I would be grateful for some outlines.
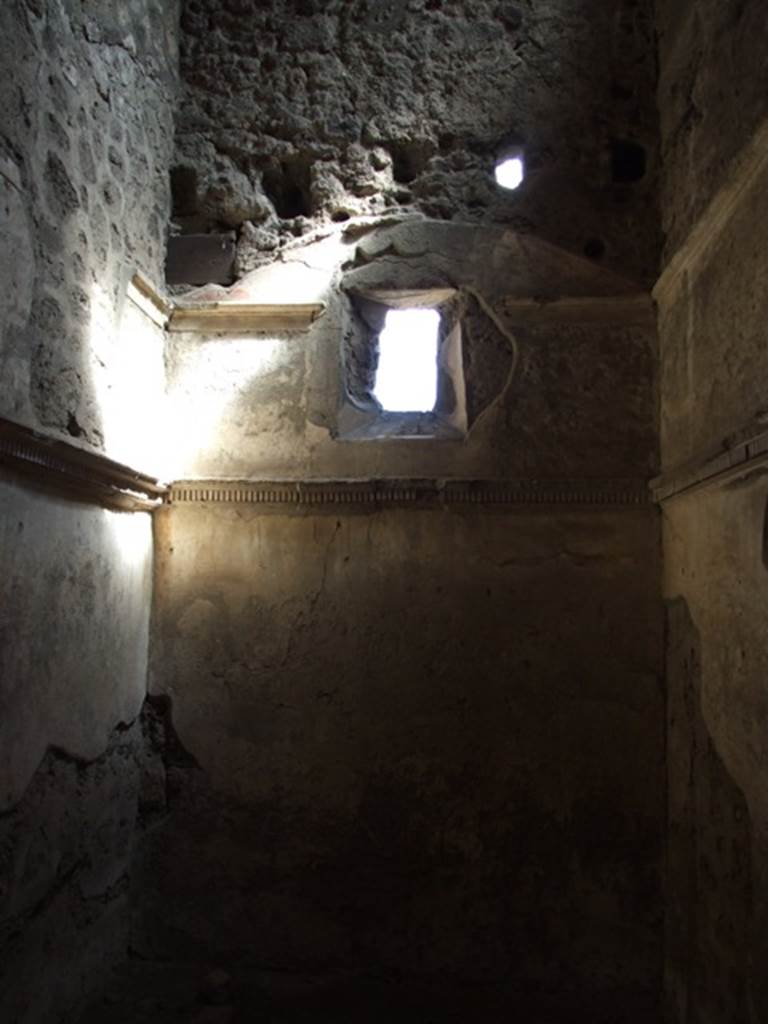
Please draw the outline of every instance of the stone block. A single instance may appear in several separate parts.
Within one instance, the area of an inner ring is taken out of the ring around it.
[[[183,235],[170,238],[168,244],[166,268],[166,280],[168,284],[179,284],[202,285],[210,283],[232,284],[235,253],[235,233],[224,234],[209,234]]]

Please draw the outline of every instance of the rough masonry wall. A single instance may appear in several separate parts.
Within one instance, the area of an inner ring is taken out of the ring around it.
[[[654,510],[524,511],[334,508],[321,512],[264,511],[243,505],[177,505],[159,512],[152,690],[170,699],[179,740],[194,761],[178,776],[172,816],[143,846],[136,879],[133,948],[145,959],[209,962],[295,975],[395,978],[430,977],[448,991],[468,982],[506,993],[522,1011],[550,1009],[553,1020],[570,1021],[587,1006],[597,1022],[654,1020],[659,985],[660,855],[663,790],[663,699],[659,675],[658,554]]]
[[[760,964],[764,961],[768,889],[768,805],[766,801],[765,692],[766,493],[764,468],[728,477],[666,503],[664,510],[665,595],[668,601],[668,684],[669,832],[667,1010],[672,1023],[761,1022],[768,1013],[768,994]],[[670,268],[657,289],[660,317],[662,466],[667,475],[718,455],[724,465],[736,445],[752,440],[758,452],[764,443],[767,374],[764,236],[768,227],[768,169],[763,158],[766,121],[764,42],[768,25],[764,3],[659,3],[662,151],[665,156],[663,208]]]
[[[94,4],[73,0],[13,0],[0,6],[0,287],[0,417],[141,466],[147,446],[136,416],[137,402],[151,415],[153,397],[162,386],[162,341],[153,327],[125,303],[125,282],[136,267],[156,277],[164,256],[177,30],[175,4],[140,0]],[[54,497],[4,473],[1,486],[0,599],[0,779],[0,1018],[25,1024],[65,1019],[124,945],[124,878],[137,799],[129,768],[139,745],[133,729],[109,747],[115,729],[136,719],[145,694],[151,576],[151,525],[148,516],[119,514]]]
[[[175,173],[175,219],[182,232],[234,230],[238,236],[236,276],[273,259],[287,241],[335,221],[407,210],[440,219],[504,224],[534,234],[649,281],[654,277],[658,249],[654,197],[656,172],[652,5],[642,0],[612,0],[608,3],[465,0],[274,0],[190,0],[184,6],[182,64],[186,92],[179,123]],[[523,146],[529,178],[518,193],[503,193],[491,178],[495,157]]]
[[[120,386],[120,322],[126,279],[137,267],[156,280],[163,261],[168,207],[168,164],[172,144],[177,5],[148,1],[100,4],[98,10],[80,0],[4,3],[0,16],[5,74],[0,85],[0,180],[4,246],[9,258],[2,260],[3,314],[0,323],[0,412],[12,420],[99,448],[105,445],[105,425],[112,389]]]

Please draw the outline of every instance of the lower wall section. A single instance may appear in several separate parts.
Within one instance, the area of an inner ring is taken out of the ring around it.
[[[145,697],[151,594],[151,524],[149,514],[116,513],[42,492],[29,478],[23,485],[10,475],[0,481],[0,865],[0,1019],[6,1024],[52,1024],[66,1019],[111,963],[125,954],[127,934],[127,869],[136,814],[139,737],[129,724],[138,717]]]
[[[19,804],[0,818],[0,1019],[8,1024],[67,1021],[115,962],[124,957],[128,934],[128,873],[140,786],[141,729],[138,723],[114,733],[104,754],[89,765],[49,751]]]
[[[59,748],[80,759],[93,760],[103,752],[111,732],[119,722],[129,722],[138,715],[145,695],[151,597],[152,531],[150,515],[114,512],[45,494],[9,479],[0,479],[0,779],[0,813],[18,802],[49,746]]]
[[[653,510],[563,511],[424,510],[273,512],[233,505],[179,505],[156,515],[156,618],[151,676],[153,692],[170,697],[174,727],[197,768],[185,770],[170,824],[146,838],[137,872],[133,946],[145,958],[226,959],[229,963],[290,970],[410,972],[508,983],[524,994],[558,993],[566,1003],[602,1007],[610,1021],[635,1021],[654,1011],[660,972],[660,870],[663,812],[663,694],[659,676],[661,642],[657,521]]]
[[[713,487],[670,502],[665,509],[665,591],[669,600],[667,669],[668,685],[669,841],[667,999],[670,1024],[760,1024],[768,1018],[768,994],[764,966],[768,952],[768,797],[765,784],[768,743],[766,612],[768,605],[768,479],[763,471],[727,486]]]

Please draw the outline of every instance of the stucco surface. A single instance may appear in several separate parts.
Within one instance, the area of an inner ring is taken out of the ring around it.
[[[765,60],[765,39],[768,32],[768,10],[762,0],[723,4],[715,0],[682,3],[677,0],[659,0],[656,5],[659,52],[659,105],[661,134],[662,220],[666,235],[666,257],[671,257],[680,246],[720,187],[726,184],[741,150],[768,115],[767,93],[768,71]]]
[[[0,351],[0,416],[50,436],[102,452],[151,472],[160,470],[145,428],[156,414],[164,386],[162,336],[125,299],[126,282],[137,267],[156,280],[161,278],[169,195],[168,164],[173,142],[172,111],[176,77],[178,5],[150,0],[91,4],[77,0],[16,1],[0,4]],[[59,1023],[70,1016],[110,964],[126,952],[125,879],[138,797],[133,760],[140,740],[113,735],[137,717],[145,695],[151,594],[151,523],[148,515],[123,515],[61,499],[4,470],[0,486],[0,848],[0,1019],[17,1024]]]
[[[752,472],[717,481],[666,502],[663,513],[664,590],[668,603],[666,672],[668,692],[668,844],[666,1010],[671,1024],[730,1021],[756,1024],[768,1014],[768,997],[759,964],[765,960],[766,908],[765,692],[766,470],[756,465]],[[665,471],[725,452],[735,444],[755,439],[765,430],[766,385],[764,281],[766,270],[763,240],[767,221],[764,174],[755,174],[756,157],[744,155],[766,114],[764,45],[766,5],[748,1],[737,5],[660,3],[660,103],[664,168],[662,206],[670,259],[693,230],[699,246],[681,249],[687,259],[679,279],[665,282],[660,292],[661,452]]]
[[[1,804],[5,810],[19,799],[49,744],[85,761],[103,752],[110,732],[119,721],[129,722],[137,715],[144,697],[151,589],[151,523],[149,515],[115,513],[63,501],[59,501],[4,481],[0,486],[4,511],[0,524],[2,571],[0,578],[2,641],[1,647],[0,696],[4,712],[0,721]]]
[[[272,266],[252,272],[231,289],[198,289],[193,299],[227,302],[324,302],[327,310],[306,334],[282,335],[170,334],[167,353],[169,457],[175,477],[245,477],[509,476],[646,478],[655,471],[655,335],[649,305],[645,311],[615,309],[610,315],[546,321],[547,309],[572,299],[579,308],[634,296],[632,283],[548,244],[503,229],[413,220],[373,231],[358,240],[337,234],[287,253]],[[346,442],[339,438],[344,406],[349,407],[353,361],[375,354],[376,337],[362,333],[354,314],[354,297],[385,292],[399,294],[451,288],[457,296],[464,348],[463,371],[473,413],[467,438],[458,441],[426,440]]]
[[[768,423],[768,365],[764,357],[768,301],[763,283],[768,273],[768,261],[763,240],[768,221],[768,169],[742,197],[736,213],[711,242],[702,258],[685,276],[676,292],[664,297],[660,305],[662,411],[661,416],[661,441],[664,466],[671,468],[692,459],[708,456],[763,431]]]
[[[667,993],[671,1021],[761,1021],[768,1010],[768,992],[759,965],[765,952],[765,926],[768,909],[768,811],[764,789],[767,707],[763,685],[768,667],[764,610],[768,583],[765,546],[765,529],[768,488],[764,474],[759,477],[671,503],[665,510],[665,594],[669,602],[668,661],[669,881]]]
[[[137,880],[137,914],[132,942],[142,956],[226,957],[235,962],[292,971],[383,970],[505,981],[565,999],[607,1000],[622,1021],[652,1007],[660,969],[658,942],[663,753],[656,517],[649,511],[519,514],[398,510],[369,514],[259,515],[246,507],[176,506],[159,514],[151,691],[169,697],[179,741],[194,759],[168,827],[143,846]]]

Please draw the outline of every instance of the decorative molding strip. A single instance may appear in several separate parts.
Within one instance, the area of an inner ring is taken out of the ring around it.
[[[655,326],[656,314],[653,298],[649,293],[637,293],[624,296],[588,298],[564,298],[549,302],[532,299],[509,299],[502,304],[502,310],[509,324],[513,327],[517,325],[546,325],[558,323]]]
[[[178,304],[162,295],[159,289],[137,271],[128,283],[127,296],[151,321],[161,328],[176,332],[187,332],[306,331],[325,310],[324,304],[257,304],[237,302],[221,302]]]
[[[299,509],[346,506],[371,507],[414,506],[436,508],[460,506],[490,506],[519,507],[560,505],[590,507],[641,507],[651,504],[647,487],[644,481],[524,481],[405,480],[268,481],[194,480],[173,482],[166,498],[166,504],[240,504]]]
[[[140,273],[136,272],[128,283],[127,290],[127,295],[140,310],[154,323],[160,328],[165,329],[172,314],[172,304],[161,295],[157,288]]]
[[[48,438],[8,420],[0,419],[0,466],[30,479],[33,483],[67,497],[113,509],[125,511],[152,511],[160,505],[167,489],[155,479],[98,454],[84,450],[63,441]]]
[[[709,487],[725,485],[754,471],[768,466],[768,432],[764,432],[715,456],[688,464],[652,480],[650,484],[654,500],[659,503],[664,503]]]
[[[252,331],[306,331],[324,311],[324,304],[258,304],[231,302],[174,306],[168,326],[170,331],[203,331],[214,332],[233,331],[237,332]]]
[[[738,211],[745,198],[768,170],[768,118],[731,163],[726,181],[717,192],[687,237],[667,264],[653,290],[653,296],[659,302],[672,297],[683,280],[686,272],[692,269],[710,249]]]

